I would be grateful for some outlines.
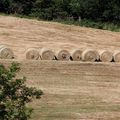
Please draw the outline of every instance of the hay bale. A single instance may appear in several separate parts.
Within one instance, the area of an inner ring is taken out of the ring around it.
[[[40,51],[40,55],[42,60],[54,60],[55,59],[55,55],[53,51],[49,49],[45,48],[42,48]]]
[[[77,50],[73,50],[71,53],[71,56],[73,61],[80,61],[81,59],[82,51],[78,49],[75,49]]]
[[[92,49],[87,49],[83,51],[82,54],[82,61],[93,62],[99,59],[99,55],[97,51]]]
[[[120,62],[120,51],[115,51],[113,55],[113,58],[115,62]]]
[[[12,50],[6,46],[2,45],[4,46],[0,46],[0,58],[3,59],[10,59],[14,58],[14,54]]]
[[[100,61],[105,62],[111,62],[113,58],[113,56],[112,52],[111,52],[107,50],[101,50],[99,51]]]
[[[29,48],[26,52],[26,59],[31,60],[38,60],[39,58],[39,51],[37,49],[33,48]]]
[[[8,47],[5,45],[0,45],[0,49],[4,47]]]
[[[56,56],[57,60],[66,61],[70,60],[70,55],[69,51],[65,50],[59,50],[56,52]]]

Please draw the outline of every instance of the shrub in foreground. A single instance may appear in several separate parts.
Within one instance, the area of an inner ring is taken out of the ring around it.
[[[11,67],[8,68],[10,69],[6,69],[3,65],[0,65],[0,120],[26,120],[30,117],[33,110],[33,109],[26,106],[27,103],[31,102],[33,98],[40,99],[43,92],[40,90],[35,89],[37,88],[27,87],[25,83],[26,79],[26,78],[21,79],[17,79],[16,77],[16,73],[20,70],[19,64],[13,63],[12,63]]]

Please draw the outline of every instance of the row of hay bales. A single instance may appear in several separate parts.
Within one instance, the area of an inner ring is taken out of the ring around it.
[[[75,61],[80,61],[93,62],[97,61],[106,62],[112,62],[112,61],[116,62],[120,62],[120,51],[114,51],[114,53],[110,51],[106,50],[100,50],[98,51],[93,49],[89,49],[81,50],[77,49],[73,50],[70,52],[67,50],[63,49],[53,52],[51,49],[43,48],[39,50],[40,49],[30,48],[26,51],[26,59],[31,60],[39,60],[37,59],[44,60],[53,60],[68,61],[70,60]]]
[[[71,60],[76,61],[83,61],[92,62],[96,61],[109,62],[113,61],[116,62],[120,62],[120,51],[116,51],[112,52],[107,50],[100,50],[98,51],[93,49],[89,49],[81,50],[77,49],[70,51],[63,49],[55,51],[55,52],[50,49],[45,48],[39,49],[33,48],[29,48],[29,50],[28,48],[26,52],[25,56],[26,54],[26,59],[31,60],[54,60],[67,61]],[[14,58],[14,54],[13,52],[8,46],[4,45],[0,45],[0,59],[12,59]]]

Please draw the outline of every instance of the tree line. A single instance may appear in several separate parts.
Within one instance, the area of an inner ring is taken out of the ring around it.
[[[119,22],[120,20],[120,0],[1,0],[0,3],[0,12],[3,12],[9,14],[19,14],[36,17],[38,18],[47,20],[60,19],[64,20],[69,19],[77,20],[82,19],[88,19],[96,21],[115,22]]]

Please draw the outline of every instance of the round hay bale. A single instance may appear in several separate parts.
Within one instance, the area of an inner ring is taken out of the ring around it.
[[[3,59],[10,59],[14,58],[14,54],[12,50],[9,48],[5,46],[1,46],[0,49],[0,58]]]
[[[5,45],[0,45],[0,49],[4,47],[8,47]]]
[[[57,60],[66,61],[70,60],[70,55],[69,51],[65,50],[58,50],[58,53],[57,51],[56,56]]]
[[[113,58],[115,62],[120,62],[120,51],[115,51],[113,55]]]
[[[33,48],[29,48],[26,52],[26,59],[31,60],[38,60],[39,58],[39,51],[37,49]]]
[[[105,62],[111,62],[113,58],[113,56],[112,52],[111,52],[107,50],[101,50],[99,51],[100,61]]]
[[[81,59],[82,51],[78,49],[75,49],[77,50],[73,50],[71,53],[71,56],[73,61],[80,61]]]
[[[82,54],[82,61],[91,62],[93,62],[99,59],[99,55],[97,51],[92,49],[87,49],[83,51]]]
[[[45,48],[42,48],[40,51],[40,55],[42,60],[54,60],[55,59],[55,55],[53,51],[49,49]]]

